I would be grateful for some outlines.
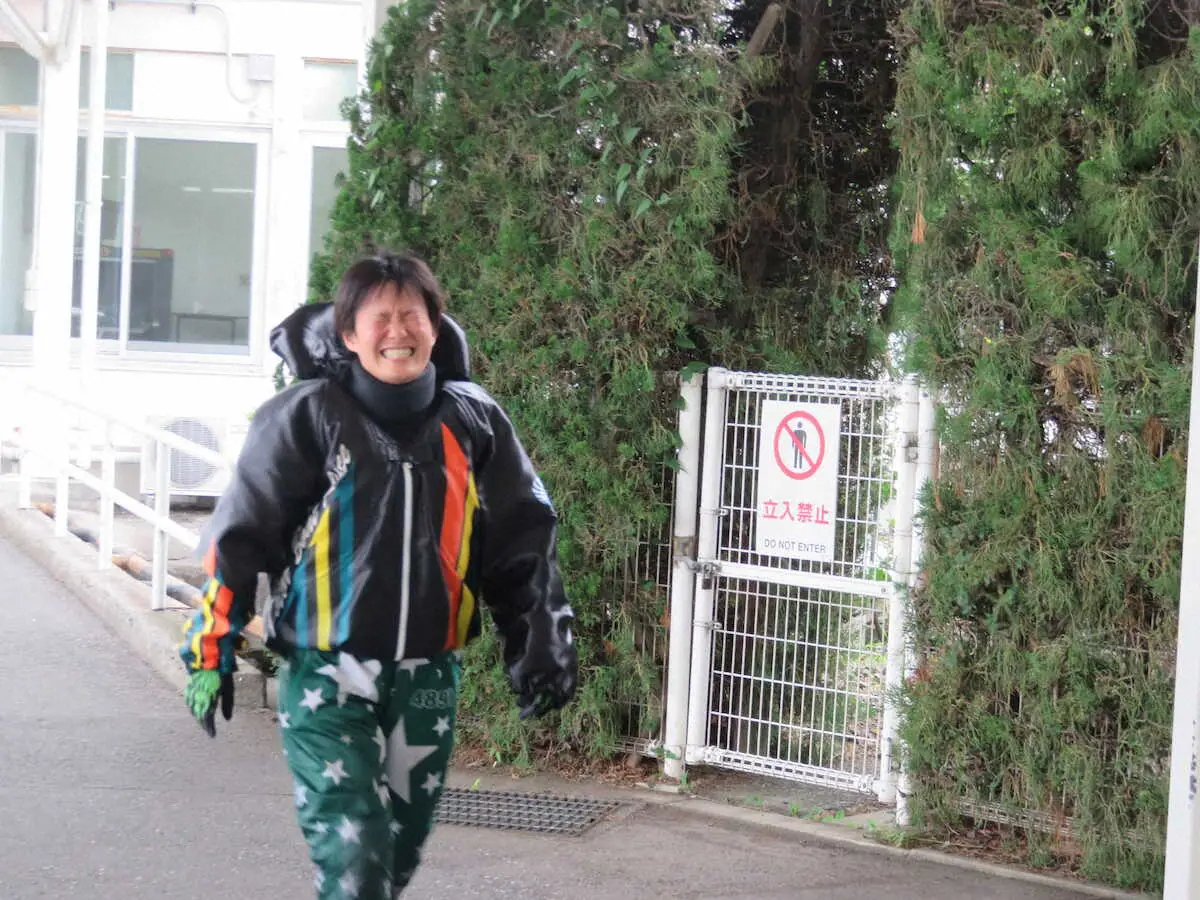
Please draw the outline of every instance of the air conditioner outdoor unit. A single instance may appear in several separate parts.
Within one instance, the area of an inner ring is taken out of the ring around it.
[[[199,417],[176,416],[172,417],[152,417],[147,420],[148,425],[165,430],[234,460],[245,439],[248,422],[235,423],[227,419]],[[221,469],[209,462],[169,449],[170,483],[170,494],[198,497],[218,497],[228,486],[230,475],[229,469]],[[142,447],[140,470],[140,492],[145,495],[153,495],[156,491],[157,463],[157,443],[147,438]]]

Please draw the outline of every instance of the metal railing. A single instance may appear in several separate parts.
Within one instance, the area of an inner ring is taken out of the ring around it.
[[[192,551],[199,545],[200,536],[170,518],[172,452],[194,458],[225,472],[232,467],[232,461],[212,450],[163,429],[152,427],[43,386],[26,384],[27,406],[20,427],[18,448],[19,507],[32,509],[34,468],[40,466],[55,479],[54,535],[66,537],[69,533],[71,480],[98,492],[100,503],[100,521],[97,538],[99,569],[113,565],[115,510],[117,506],[153,526],[151,557],[151,609],[166,609],[169,539],[173,539]],[[114,436],[119,432],[131,433],[154,443],[156,460],[153,488],[153,507],[116,487],[116,463],[142,457],[120,449]],[[99,478],[89,470],[98,458],[101,470]]]

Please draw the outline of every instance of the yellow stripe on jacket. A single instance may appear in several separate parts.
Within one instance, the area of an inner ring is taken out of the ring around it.
[[[330,572],[330,511],[327,507],[321,515],[310,545],[313,550],[314,583],[316,599],[316,648],[322,650],[329,650],[332,625],[332,614]]]

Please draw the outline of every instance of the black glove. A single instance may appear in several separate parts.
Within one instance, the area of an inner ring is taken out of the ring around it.
[[[520,719],[537,718],[566,705],[574,697],[576,682],[576,660],[573,654],[570,666],[548,673],[538,673],[526,678],[518,694],[518,705],[520,709]]]
[[[185,700],[193,715],[210,738],[216,736],[215,715],[218,702],[225,721],[231,720],[234,703],[234,685],[232,672],[222,674],[214,670],[203,670],[192,673],[185,691]]]

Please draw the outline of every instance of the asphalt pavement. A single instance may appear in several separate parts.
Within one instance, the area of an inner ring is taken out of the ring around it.
[[[16,549],[0,529],[0,876],[0,900],[53,897],[110,900],[312,898],[312,869],[294,819],[293,796],[272,716],[264,710],[240,710],[210,741],[189,717],[177,692],[66,587]],[[722,812],[701,801],[604,786],[573,785],[574,793],[619,799],[615,814],[578,837],[444,825],[434,830],[421,871],[405,896],[422,900],[517,898],[532,900],[642,900],[646,898],[847,900],[871,897],[908,900],[1076,900],[1076,889],[827,840],[794,828],[771,827],[769,816]],[[454,772],[451,785],[470,776]]]

